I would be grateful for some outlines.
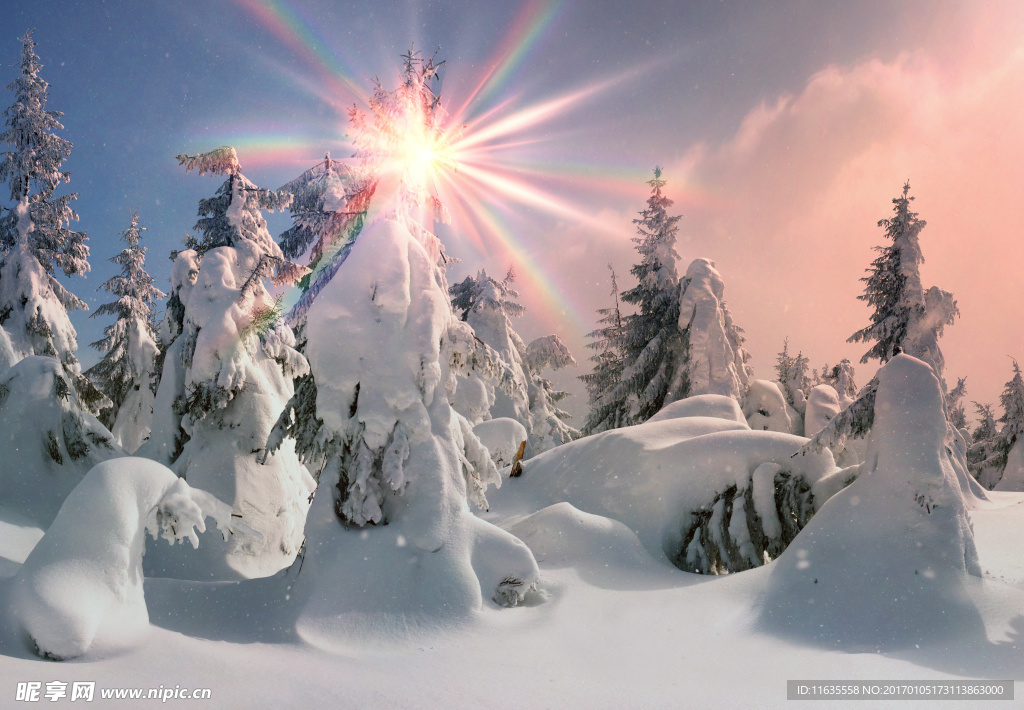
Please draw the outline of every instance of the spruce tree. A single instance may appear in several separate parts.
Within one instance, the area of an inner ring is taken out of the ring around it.
[[[655,167],[653,178],[646,183],[652,187],[647,206],[634,221],[639,235],[632,239],[642,259],[630,269],[638,282],[635,287],[622,293],[622,300],[634,306],[638,311],[626,318],[622,338],[625,366],[620,384],[607,404],[620,409],[628,406],[630,413],[628,424],[646,421],[667,403],[689,396],[689,383],[686,377],[686,344],[679,327],[680,307],[680,283],[677,267],[678,255],[675,250],[680,215],[670,216],[667,210],[674,202],[661,192],[667,183],[660,167]]]
[[[1003,413],[997,421],[1001,425],[998,434],[993,441],[993,456],[988,460],[988,465],[1000,473],[995,485],[1004,478],[1006,471],[1010,453],[1024,434],[1024,379],[1017,361],[1013,359],[1013,377],[1005,384],[1004,389],[1000,396],[1000,405]]]
[[[102,410],[100,419],[110,430],[116,441],[130,453],[135,451],[149,435],[152,425],[153,405],[158,377],[156,358],[159,350],[153,325],[153,303],[166,297],[154,284],[154,280],[145,270],[146,248],[140,245],[140,235],[146,228],[140,224],[137,212],[132,212],[130,226],[120,234],[126,247],[109,260],[121,267],[121,273],[107,280],[100,288],[113,294],[118,300],[101,305],[92,316],[111,315],[117,319],[104,329],[104,337],[91,345],[103,353],[102,359],[85,373],[111,401],[111,406]]]
[[[957,429],[963,429],[967,427],[967,422],[965,408],[963,401],[962,401],[966,394],[966,378],[958,378],[956,387],[951,389],[946,397],[946,406],[950,423]]]
[[[943,376],[944,360],[937,343],[945,325],[951,325],[959,313],[953,295],[936,287],[925,290],[921,282],[919,269],[924,260],[919,242],[920,233],[926,225],[910,207],[913,197],[909,195],[909,180],[903,187],[902,195],[893,199],[893,217],[879,221],[878,226],[885,229],[886,238],[893,243],[875,248],[879,255],[872,263],[867,276],[861,279],[865,284],[865,293],[857,297],[872,306],[871,324],[851,335],[847,342],[873,342],[872,346],[861,358],[862,364],[876,358],[883,364],[902,351],[931,365],[945,388]]]
[[[58,187],[71,179],[68,173],[60,169],[72,150],[72,143],[54,133],[63,127],[59,120],[61,112],[47,109],[48,84],[39,75],[42,66],[36,53],[31,30],[23,37],[20,76],[5,88],[15,94],[14,102],[4,113],[6,131],[0,134],[0,141],[12,146],[0,158],[0,179],[10,187],[10,198],[14,205],[0,219],[0,247],[4,253],[0,270],[0,324],[10,337],[16,356],[47,355],[57,359],[75,386],[83,406],[96,413],[109,402],[82,373],[76,356],[77,335],[68,318],[68,310],[87,310],[87,306],[57,280],[55,272],[60,269],[66,276],[83,275],[89,271],[86,235],[69,227],[79,217],[70,205],[78,193],[55,194]]]

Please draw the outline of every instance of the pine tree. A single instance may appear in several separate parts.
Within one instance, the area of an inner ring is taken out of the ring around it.
[[[893,199],[894,217],[878,221],[892,244],[875,248],[879,255],[872,263],[867,276],[861,279],[865,284],[865,293],[857,298],[872,306],[871,324],[851,336],[847,342],[875,342],[861,359],[862,364],[876,358],[883,364],[901,351],[930,364],[945,387],[943,377],[944,361],[937,342],[945,325],[951,325],[959,313],[953,295],[936,287],[924,290],[918,269],[924,260],[919,243],[919,235],[927,223],[909,208],[914,198],[909,195],[910,185],[906,182],[901,196]]]
[[[614,306],[598,310],[600,327],[587,335],[593,341],[586,345],[597,352],[589,358],[594,364],[593,372],[579,376],[588,391],[589,414],[581,431],[584,436],[623,426],[629,414],[625,401],[614,399],[613,394],[621,379],[624,366],[623,359],[623,347],[624,317],[620,311],[619,293],[615,271],[609,263]]]
[[[0,159],[0,179],[8,184],[13,207],[0,218],[0,246],[4,254],[0,274],[0,324],[8,333],[17,356],[48,355],[58,359],[78,392],[80,401],[88,410],[96,412],[109,403],[82,373],[76,356],[77,335],[68,318],[68,310],[87,310],[87,306],[56,280],[55,271],[59,269],[67,276],[83,275],[89,271],[86,234],[70,229],[70,223],[79,219],[70,205],[78,193],[55,195],[56,189],[70,180],[69,174],[60,169],[71,153],[72,143],[54,133],[63,127],[59,120],[61,112],[46,109],[48,85],[39,75],[42,66],[36,53],[31,31],[23,37],[20,77],[6,87],[15,94],[15,101],[4,113],[6,130],[0,136],[0,141],[12,146]]]
[[[856,398],[858,391],[854,378],[855,370],[850,361],[844,358],[833,368],[823,367],[821,378],[824,384],[828,384],[834,388],[842,401]]]
[[[993,487],[999,483],[1005,476],[1010,453],[1024,434],[1024,379],[1017,361],[1013,360],[1013,376],[1005,385],[1000,397],[1000,405],[1003,413],[997,421],[1001,426],[993,442],[993,455],[987,462],[988,466],[998,471],[998,481],[995,481]]]
[[[778,354],[776,368],[777,380],[781,385],[789,405],[802,415],[806,407],[806,394],[810,387],[810,379],[807,375],[809,360],[800,353],[795,357],[788,354],[788,336],[784,341],[783,350]]]
[[[998,435],[998,430],[993,405],[973,402],[979,421],[978,425],[972,433],[970,446],[966,456],[969,470],[972,476],[986,489],[990,489],[997,483],[1002,470],[996,470],[993,463],[996,457],[996,442]]]
[[[85,372],[111,400],[111,406],[102,411],[100,419],[112,432],[116,441],[130,453],[135,451],[149,435],[152,426],[153,406],[157,381],[156,357],[159,350],[154,329],[152,308],[155,301],[165,298],[165,294],[154,286],[154,279],[146,272],[144,265],[147,248],[140,246],[140,235],[146,228],[140,225],[137,212],[132,212],[130,226],[120,234],[127,247],[109,260],[121,267],[121,273],[109,279],[100,287],[116,296],[118,300],[100,306],[92,316],[113,315],[117,320],[105,328],[103,338],[91,345],[104,353],[101,361]]]

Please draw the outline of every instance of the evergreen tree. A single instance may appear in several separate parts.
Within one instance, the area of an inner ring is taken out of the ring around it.
[[[614,306],[598,310],[600,327],[587,335],[593,341],[586,345],[597,352],[589,358],[594,364],[593,372],[579,376],[588,391],[589,413],[581,431],[584,436],[623,426],[630,414],[624,401],[614,399],[613,394],[621,379],[623,368],[623,339],[624,318],[620,310],[619,293],[615,271],[609,263]]]
[[[946,397],[946,406],[950,422],[957,430],[967,428],[967,422],[965,409],[963,401],[962,401],[966,394],[966,378],[958,378],[957,386],[950,391]]]
[[[855,370],[850,361],[844,358],[833,368],[823,367],[821,378],[824,384],[828,384],[834,388],[842,401],[856,398],[858,391],[854,378]]]
[[[158,374],[155,363],[158,350],[153,323],[152,304],[166,296],[154,286],[154,280],[144,269],[146,249],[140,245],[140,235],[146,228],[140,225],[137,212],[132,212],[130,226],[120,234],[127,247],[109,260],[121,267],[121,273],[109,279],[100,287],[116,296],[118,300],[100,306],[92,316],[113,315],[117,320],[105,328],[103,338],[91,345],[104,353],[101,361],[85,372],[111,400],[111,406],[101,412],[101,420],[112,432],[116,441],[130,453],[135,451],[149,435],[152,424],[153,406]]]
[[[778,354],[776,366],[777,381],[782,385],[783,392],[789,405],[802,415],[806,407],[806,393],[810,387],[810,379],[807,374],[809,360],[800,353],[795,357],[788,354],[788,336],[784,341],[783,350]]]
[[[86,234],[71,229],[69,224],[79,218],[70,205],[78,194],[55,195],[56,189],[70,180],[69,174],[60,169],[71,153],[72,143],[54,133],[63,127],[59,120],[61,112],[46,109],[48,85],[39,75],[42,66],[36,53],[32,32],[20,39],[23,43],[19,77],[5,88],[15,93],[15,101],[4,113],[6,130],[0,133],[0,141],[12,147],[0,158],[0,178],[10,187],[10,199],[16,205],[0,218],[0,246],[4,254],[0,274],[0,325],[7,331],[17,357],[48,355],[58,359],[78,392],[82,405],[94,413],[109,403],[82,373],[76,356],[77,335],[68,318],[68,310],[87,309],[86,305],[57,281],[55,271],[59,269],[67,276],[83,275],[89,271]]]
[[[1001,425],[998,433],[993,442],[993,454],[986,464],[998,472],[998,479],[993,482],[993,488],[1005,477],[1010,454],[1024,434],[1024,379],[1017,361],[1013,360],[1013,376],[1005,385],[1000,397],[1000,405],[1003,413],[997,421]]]
[[[652,187],[647,206],[634,221],[639,235],[632,239],[642,259],[630,270],[637,280],[637,286],[622,293],[622,300],[634,306],[638,312],[625,318],[621,342],[624,365],[621,382],[605,400],[605,406],[620,411],[629,411],[629,418],[621,424],[632,424],[648,420],[667,403],[689,396],[689,383],[686,377],[686,356],[685,341],[679,328],[680,308],[680,285],[675,247],[680,216],[669,216],[667,210],[674,202],[661,192],[666,184],[660,167],[655,167],[653,179],[646,183]]]
[[[972,433],[971,444],[967,453],[967,462],[970,473],[984,488],[991,489],[997,482],[1002,473],[1002,469],[996,469],[995,462],[997,458],[996,445],[998,430],[993,405],[973,402],[979,421],[978,425]]]
[[[212,542],[205,545],[210,570],[252,577],[270,574],[291,563],[298,551],[313,481],[297,458],[291,441],[272,456],[263,451],[270,431],[292,394],[292,380],[309,372],[306,360],[295,348],[294,332],[282,321],[280,302],[271,296],[264,282],[289,283],[305,271],[287,260],[268,232],[262,211],[287,208],[291,195],[254,186],[243,174],[233,148],[225,147],[197,156],[177,156],[186,170],[227,176],[214,197],[200,200],[193,248],[177,252],[172,273],[172,289],[160,337],[166,352],[154,410],[153,434],[142,450],[144,454],[171,466],[186,479],[229,503],[262,538],[235,536],[225,550]]]
[[[490,278],[483,269],[474,277],[468,277],[449,289],[454,311],[467,324],[498,361],[499,378],[495,380],[478,371],[459,381],[455,402],[455,409],[475,423],[469,411],[486,411],[485,417],[510,417],[522,423],[528,434],[528,456],[532,456],[578,437],[580,433],[565,422],[571,416],[557,407],[557,403],[568,396],[568,392],[558,391],[541,374],[546,367],[556,370],[577,364],[563,342],[555,334],[540,338],[526,345],[514,328],[511,318],[522,315],[526,309],[516,300],[520,295],[511,287],[516,277],[511,267],[502,281]],[[479,394],[472,396],[472,392],[483,393],[487,404],[481,403]]]
[[[870,325],[852,335],[847,342],[874,342],[861,359],[862,364],[876,358],[883,364],[901,351],[918,358],[931,365],[945,388],[943,377],[944,361],[937,342],[945,325],[951,325],[959,313],[953,295],[934,286],[926,291],[921,284],[919,268],[924,261],[918,237],[927,223],[909,208],[914,198],[909,195],[910,185],[906,182],[901,196],[893,199],[894,216],[877,222],[892,244],[875,248],[879,255],[872,263],[867,276],[861,279],[865,284],[865,293],[858,297],[873,308]]]

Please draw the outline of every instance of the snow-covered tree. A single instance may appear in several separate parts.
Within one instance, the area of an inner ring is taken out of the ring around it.
[[[973,402],[979,422],[977,426],[972,433],[971,444],[967,453],[967,460],[970,473],[978,482],[982,486],[987,489],[993,488],[998,481],[1002,474],[1002,469],[995,466],[998,458],[996,447],[999,434],[993,405]]]
[[[685,341],[687,396],[717,394],[731,397],[739,402],[744,397],[752,370],[746,363],[750,356],[742,346],[745,340],[742,329],[735,325],[724,300],[724,281],[711,260],[699,257],[691,263],[681,284],[678,327]],[[797,372],[806,367],[806,360],[797,363]]]
[[[622,300],[634,306],[638,311],[626,319],[622,339],[624,367],[620,384],[615,388],[607,404],[619,408],[628,406],[630,413],[628,424],[646,421],[666,404],[690,395],[690,388],[686,376],[686,345],[680,329],[680,283],[677,268],[678,255],[675,249],[680,215],[670,216],[667,210],[674,202],[661,192],[668,181],[662,179],[662,169],[656,166],[646,207],[634,221],[639,235],[632,239],[642,259],[630,269],[638,282],[636,286],[622,293]]]
[[[486,507],[485,488],[501,482],[496,468],[466,419],[450,407],[457,377],[475,366],[482,348],[469,326],[456,317],[449,298],[443,244],[422,224],[432,218],[425,208],[440,207],[429,189],[431,174],[445,165],[444,113],[432,88],[438,65],[409,51],[398,88],[388,92],[379,83],[370,101],[370,115],[352,110],[358,176],[370,179],[374,192],[365,224],[335,277],[326,282],[308,308],[304,333],[312,375],[304,401],[293,399],[295,415],[316,417],[317,426],[294,431],[299,418],[286,409],[268,446],[272,449],[286,436],[302,434],[304,458],[320,478],[306,530],[308,541],[299,584],[310,585],[309,597],[298,622],[298,631],[307,641],[331,643],[364,623],[392,625],[381,618],[400,618],[404,628],[470,613],[490,599],[501,605],[516,605],[536,582],[537,568],[530,551],[518,540],[469,513],[468,501]],[[346,530],[376,524],[376,529]]]
[[[992,424],[984,419],[979,426],[979,438],[972,448],[974,468],[982,485],[989,489],[1008,490],[1024,490],[1024,421],[1024,378],[1017,361],[1013,359],[1013,376],[1005,385],[1000,397],[1002,414],[996,422],[1001,425],[997,434],[991,436]],[[979,414],[986,413],[979,406]]]
[[[105,328],[103,338],[92,345],[104,354],[101,360],[85,373],[113,403],[101,412],[100,419],[111,431],[116,441],[129,453],[134,452],[150,434],[158,374],[156,359],[159,350],[154,329],[152,308],[155,301],[165,298],[165,294],[154,286],[154,280],[145,270],[146,248],[140,245],[140,235],[146,228],[139,223],[138,213],[132,212],[130,225],[120,235],[127,246],[109,260],[121,267],[121,273],[109,279],[100,287],[116,296],[117,300],[100,306],[92,316],[113,315],[117,320]]]
[[[600,327],[587,335],[593,341],[586,345],[597,352],[589,358],[594,364],[592,372],[580,376],[588,392],[589,412],[581,432],[586,436],[622,426],[627,422],[629,415],[628,402],[614,397],[615,390],[621,380],[624,365],[623,350],[624,317],[620,309],[618,285],[614,269],[608,264],[611,276],[613,307],[598,309]]]
[[[852,401],[857,396],[858,390],[854,379],[855,375],[855,370],[850,361],[844,358],[836,365],[831,368],[824,367],[822,373],[823,383],[832,386],[840,397],[840,402]]]
[[[957,430],[967,428],[967,422],[965,408],[963,400],[966,394],[966,378],[958,378],[956,387],[948,392],[945,402],[950,422]]]
[[[802,415],[806,407],[806,395],[810,387],[810,380],[807,374],[809,360],[799,352],[797,356],[791,356],[788,351],[788,337],[784,341],[783,350],[778,354],[776,366],[777,381],[781,385],[789,405]]]
[[[945,326],[952,324],[959,313],[953,295],[934,286],[927,290],[922,286],[919,269],[924,260],[918,238],[927,223],[909,208],[914,198],[909,195],[909,180],[903,187],[902,195],[893,199],[894,217],[878,221],[891,244],[874,248],[880,254],[872,263],[867,276],[861,279],[865,284],[865,293],[858,297],[872,307],[871,324],[851,335],[847,342],[874,342],[861,359],[862,364],[876,358],[883,364],[900,352],[904,352],[931,365],[945,388],[943,377],[944,360],[937,343]]]
[[[46,109],[48,85],[39,75],[42,66],[36,53],[32,32],[20,39],[23,43],[19,77],[5,88],[15,94],[15,101],[4,113],[6,129],[0,135],[0,141],[12,147],[0,158],[0,179],[10,187],[10,198],[15,206],[0,217],[0,247],[4,253],[0,269],[0,324],[8,334],[16,357],[46,355],[58,359],[75,386],[83,405],[95,413],[109,402],[82,373],[76,356],[77,335],[68,317],[68,310],[87,310],[87,306],[57,280],[55,272],[60,269],[66,276],[83,275],[89,271],[86,235],[70,228],[70,223],[79,219],[70,204],[78,193],[55,195],[57,188],[70,180],[69,174],[60,169],[71,153],[72,143],[54,133],[63,127],[59,120],[61,112]]]
[[[568,393],[556,390],[541,374],[546,367],[556,370],[577,364],[564,344],[555,334],[539,338],[527,345],[514,329],[511,319],[525,313],[525,308],[517,302],[518,292],[511,287],[516,276],[511,268],[501,282],[494,279],[483,270],[452,286],[449,291],[456,314],[472,328],[476,336],[492,351],[498,362],[499,378],[493,379],[478,371],[459,383],[455,404],[457,410],[476,424],[471,412],[482,412],[482,418],[507,417],[520,421],[528,432],[527,456],[532,456],[578,437],[579,433],[565,422],[571,416],[556,406]]]
[[[242,174],[234,149],[226,147],[205,154],[177,157],[186,170],[227,176],[214,197],[199,201],[198,242],[204,250],[185,249],[177,254],[172,273],[172,288],[160,337],[166,352],[154,410],[153,435],[140,452],[175,469],[179,475],[230,504],[261,537],[232,538],[226,550],[205,544],[210,564],[250,577],[268,575],[289,564],[300,549],[312,480],[298,459],[291,441],[270,456],[264,453],[267,436],[293,393],[292,379],[308,372],[308,363],[296,350],[293,332],[280,318],[280,306],[264,285],[268,277],[281,284],[292,280],[303,271],[287,260],[269,234],[261,211],[287,208],[291,195],[257,187]]]

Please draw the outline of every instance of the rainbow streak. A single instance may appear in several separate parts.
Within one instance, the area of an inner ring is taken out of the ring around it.
[[[453,116],[463,116],[474,101],[484,102],[526,62],[533,50],[541,46],[541,40],[548,37],[567,4],[564,0],[531,0],[520,15],[514,26],[510,30],[505,41],[487,63],[491,67],[481,78],[476,87],[465,100],[458,110],[453,112]]]
[[[313,70],[322,84],[320,95],[334,105],[338,96],[351,95],[365,102],[368,97],[360,82],[351,78],[352,72],[347,71],[334,55],[325,51],[329,43],[318,37],[311,22],[306,22],[294,11],[279,0],[235,0],[236,4],[250,15]]]

